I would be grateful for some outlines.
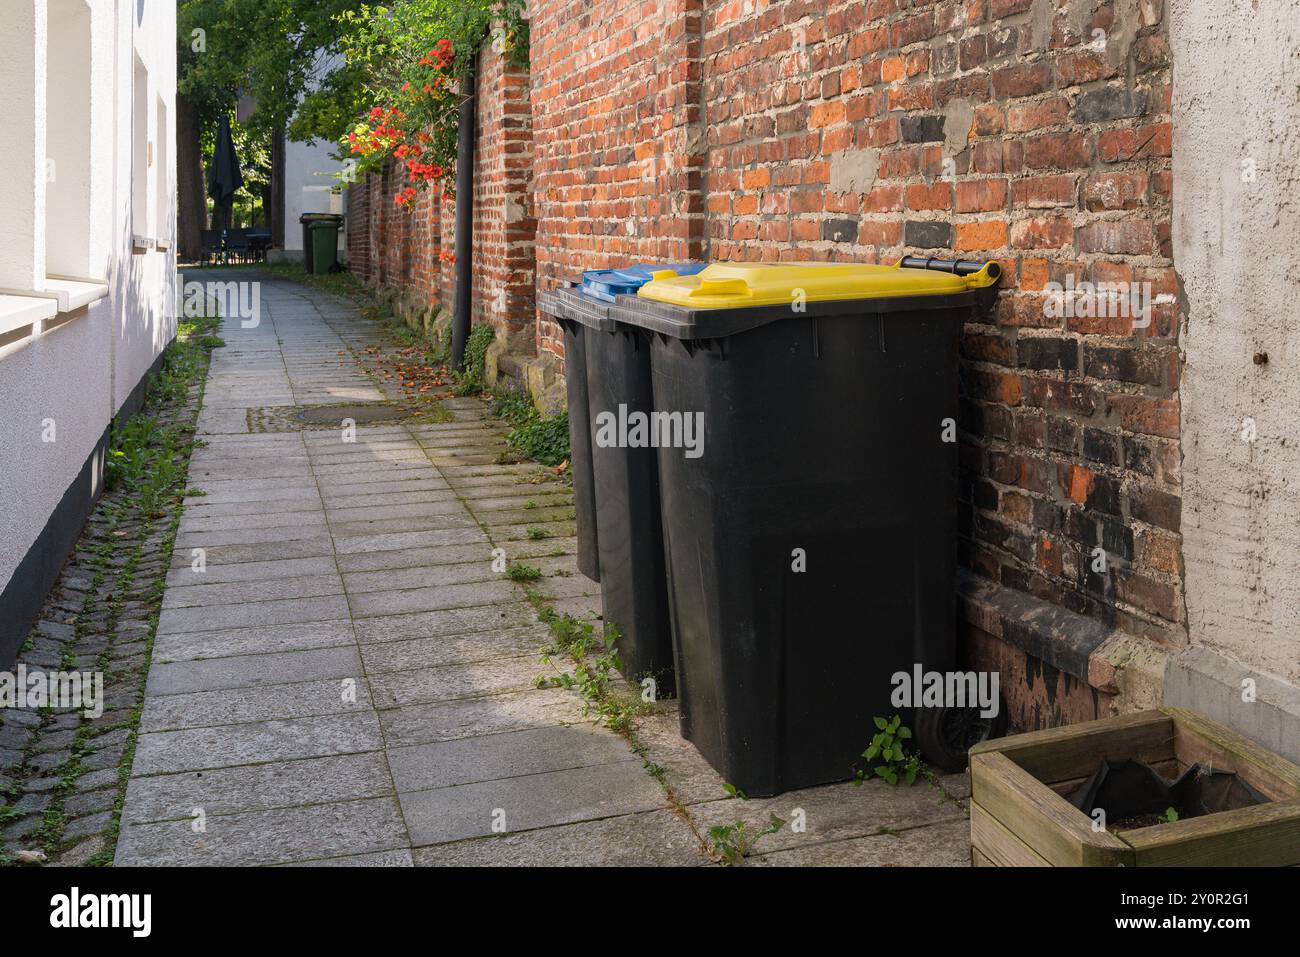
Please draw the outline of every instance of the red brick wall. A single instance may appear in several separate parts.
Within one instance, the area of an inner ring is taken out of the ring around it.
[[[512,67],[490,48],[480,53],[475,170],[474,279],[473,322],[492,322],[500,336],[531,347],[533,335],[534,289],[532,235],[535,228],[528,185],[531,177],[531,112],[527,72]],[[394,195],[405,183],[404,171],[392,164],[381,173],[370,175],[349,190],[350,214],[355,223],[349,247],[353,271],[371,284],[399,287],[407,297],[437,307],[452,308],[455,288],[454,264],[441,256],[455,251],[455,201],[443,201],[435,191],[422,192],[409,211],[394,204]]]
[[[556,1],[537,5],[532,20],[538,283],[544,288],[597,264],[675,258],[891,261],[905,251],[999,258],[1005,268],[1004,292],[994,317],[965,331],[963,397],[963,560],[985,576],[1158,641],[1180,642],[1183,629],[1179,525],[1177,290],[1170,255],[1170,73],[1164,0],[834,0]],[[1067,279],[1150,283],[1158,304],[1146,329],[1134,329],[1131,319],[1054,318],[1045,311],[1044,286]],[[551,323],[538,319],[539,347],[562,352]],[[1092,549],[1106,550],[1106,572],[1091,572]]]
[[[1170,256],[1170,72],[1164,0],[551,0],[532,9],[531,115],[524,114],[524,83],[484,57],[477,196],[476,313],[527,342],[534,254],[537,287],[545,289],[599,265],[675,259],[892,261],[905,251],[1000,259],[1005,270],[1004,292],[990,321],[967,326],[963,347],[962,559],[986,577],[1157,641],[1182,642],[1177,285]],[[422,207],[413,216],[442,224],[413,238],[409,219],[371,189],[369,278],[413,284],[450,305],[450,266],[433,269],[439,240],[451,249],[451,208]],[[1148,282],[1159,301],[1145,329],[1124,318],[1055,317],[1045,307],[1048,282]],[[562,361],[562,340],[553,322],[537,316],[535,346]],[[1104,573],[1090,568],[1097,546],[1107,555]],[[530,142],[533,210],[527,202]]]
[[[700,37],[704,0],[660,0],[650,3],[631,0],[552,0],[531,5],[531,69],[537,230],[536,251],[538,288],[549,289],[589,268],[637,261],[700,259],[704,252],[704,198],[701,190],[704,153],[700,92]],[[537,348],[563,359],[562,334],[547,317],[538,316]]]
[[[511,67],[505,59],[487,48],[480,56],[477,114],[478,130],[475,185],[474,321],[489,321],[498,329],[498,336],[514,353],[533,350],[535,299],[533,238],[536,230],[530,182],[532,174],[532,120],[528,73]]]
[[[359,181],[348,187],[346,198],[346,209],[347,221],[346,228],[348,263],[349,269],[358,276],[365,277],[370,272],[371,239],[369,197],[369,187],[364,181]]]

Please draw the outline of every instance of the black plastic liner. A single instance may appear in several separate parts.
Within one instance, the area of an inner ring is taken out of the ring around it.
[[[1173,781],[1169,781],[1148,764],[1132,759],[1116,760],[1104,759],[1088,781],[1067,798],[1072,804],[1088,815],[1100,807],[1111,822],[1149,815],[1162,815],[1172,806],[1180,819],[1188,818],[1265,803],[1270,801],[1233,772],[1213,771],[1195,763]]]

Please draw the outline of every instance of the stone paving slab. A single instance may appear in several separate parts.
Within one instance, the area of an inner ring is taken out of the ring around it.
[[[116,863],[120,866],[143,864],[154,866],[213,866],[277,864],[322,857],[396,850],[407,846],[407,830],[395,798],[387,797],[207,817],[205,833],[194,834],[191,820],[123,826],[117,849]]]
[[[360,712],[348,715],[332,715],[145,733],[139,736],[132,774],[142,775],[206,769],[378,750],[383,743],[374,713]]]
[[[146,688],[148,694],[165,695],[204,691],[215,691],[292,683],[317,679],[354,677],[362,673],[361,663],[356,646],[348,646],[213,658],[201,661],[159,662],[151,669]]]
[[[344,679],[332,678],[250,688],[191,692],[153,697],[148,700],[139,725],[143,731],[163,731],[193,728],[218,728],[231,725],[327,715],[369,713],[373,708],[368,679],[358,674],[345,688]]]
[[[794,866],[894,867],[898,866],[963,867],[970,865],[970,822],[964,817],[931,826],[914,827],[892,834],[823,843],[810,843],[785,851],[770,853],[764,850],[754,856],[749,863],[759,866]]]
[[[246,628],[219,629],[158,635],[154,641],[154,662],[183,661],[218,657],[280,652],[339,646],[350,646],[356,641],[351,621],[343,618],[328,621],[306,622]]]
[[[499,811],[505,830],[518,831],[653,810],[664,807],[664,791],[644,772],[638,759],[620,762],[437,789],[398,793],[413,847],[493,834]]]
[[[537,649],[533,648],[525,655],[518,657],[496,657],[489,661],[392,671],[368,676],[376,707],[395,708],[442,701],[498,694],[527,687],[540,672],[549,671],[538,662]]]
[[[392,794],[392,781],[382,750],[367,753],[289,761],[204,771],[134,778],[129,785],[124,823],[140,823],[193,819],[193,808],[200,807],[210,816],[376,797]]]
[[[348,603],[344,596],[335,594],[319,597],[260,601],[237,605],[222,605],[192,608],[164,609],[159,619],[158,633],[189,632],[210,629],[274,625],[292,622],[324,621],[348,616]]]
[[[400,748],[390,748],[388,755],[394,783],[399,792],[426,790],[638,760],[622,740],[589,726],[552,726]]]
[[[557,689],[513,692],[464,700],[396,708],[379,712],[379,718],[385,740],[390,748],[487,735],[500,732],[579,722],[570,693]]]
[[[537,623],[532,607],[521,600],[508,604],[482,605],[359,620],[353,623],[357,640],[363,645],[374,642],[399,641],[423,637],[457,635],[483,632],[493,629],[504,629]]]
[[[362,644],[360,648],[366,673],[372,677],[388,672],[400,672],[416,667],[461,664],[494,659],[532,656],[538,671],[543,670],[537,660],[539,651],[553,641],[545,625],[535,624],[485,633],[432,637]]]
[[[165,596],[164,608],[178,608],[251,603],[272,600],[298,599],[337,595],[341,588],[341,580],[335,570],[328,574],[283,578],[271,577],[266,580],[246,579],[224,582],[200,581],[188,584],[178,583],[170,587]]]
[[[700,843],[689,825],[670,811],[662,810],[460,841],[413,849],[412,856],[415,866],[539,866],[543,867],[700,866],[707,863],[700,851]]]
[[[323,575],[333,575],[338,571],[332,556],[323,555],[296,559],[292,558],[275,560],[227,564],[207,564],[202,572],[196,571],[190,564],[170,570],[166,579],[168,599],[178,590],[192,586],[230,583],[235,582],[264,582],[276,579],[300,579]]]
[[[751,860],[762,865],[962,863],[968,858],[963,779],[945,779],[949,800],[929,788],[832,785],[761,801],[729,800],[716,773],[679,734],[672,701],[636,718],[636,746],[600,725],[574,692],[535,685],[539,675],[558,673],[538,656],[554,640],[531,602],[549,598],[552,611],[599,623],[600,587],[576,573],[573,493],[557,472],[530,462],[501,462],[509,429],[476,398],[443,398],[451,422],[362,424],[347,438],[335,428],[293,430],[296,407],[401,400],[401,386],[374,375],[376,358],[399,347],[343,300],[277,280],[262,283],[263,323],[251,330],[229,323],[212,363],[198,426],[205,443],[193,458],[185,511],[171,560],[116,856],[117,864],[228,864],[288,866],[613,865],[707,865],[707,828],[802,809],[807,828],[763,837]],[[541,579],[520,585],[492,567],[494,548],[539,570]],[[205,571],[192,568],[200,548]]]

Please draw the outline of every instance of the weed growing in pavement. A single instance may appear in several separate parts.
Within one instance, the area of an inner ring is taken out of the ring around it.
[[[904,743],[912,738],[912,731],[901,723],[901,716],[895,715],[888,719],[878,716],[872,718],[877,730],[868,747],[860,756],[873,763],[869,771],[856,770],[854,784],[860,786],[873,775],[893,785],[903,784],[912,785],[919,777],[940,794],[940,805],[956,799],[946,788],[938,776],[922,759],[919,753],[909,749]]]
[[[507,437],[508,444],[524,455],[548,466],[558,466],[570,458],[569,425],[567,411],[544,417],[537,410],[530,397],[524,390],[501,383],[496,387],[490,408],[493,413],[507,421],[513,428]]]
[[[739,821],[732,824],[720,825],[709,828],[708,833],[709,846],[708,852],[711,859],[724,866],[737,866],[751,853],[756,842],[764,836],[775,833],[782,829],[786,822],[772,813],[767,825],[750,838],[745,822]]]
[[[860,786],[870,773],[892,784],[905,783],[911,786],[922,771],[924,766],[918,753],[908,750],[903,742],[912,739],[912,731],[901,723],[901,717],[896,715],[888,719],[878,716],[873,719],[877,730],[868,747],[861,756],[873,763],[870,772],[856,771],[855,784]]]
[[[645,706],[638,695],[615,687],[611,672],[623,670],[616,648],[619,633],[612,625],[606,625],[599,635],[594,622],[582,620],[569,615],[558,615],[546,605],[545,597],[530,591],[528,596],[542,621],[548,625],[555,644],[542,652],[543,663],[550,665],[554,656],[561,653],[568,655],[574,666],[572,673],[562,671],[557,676],[539,675],[533,683],[537,688],[562,687],[577,691],[584,700],[584,715],[596,714],[600,722],[616,732],[631,732],[634,718]]]
[[[532,540],[541,540],[547,538],[549,534],[546,529],[536,526],[529,526],[526,530],[527,537]]]
[[[541,570],[535,567],[516,562],[509,565],[506,573],[508,578],[513,581],[520,582],[528,582],[535,581],[541,578],[542,574]]]

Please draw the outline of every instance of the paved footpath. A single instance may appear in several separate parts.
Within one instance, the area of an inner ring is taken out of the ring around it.
[[[969,856],[963,777],[944,779],[953,801],[928,788],[835,785],[764,801],[728,799],[720,779],[678,735],[671,702],[638,720],[645,761],[624,738],[592,723],[571,690],[534,687],[549,634],[517,585],[492,568],[492,548],[541,568],[545,576],[531,587],[555,598],[557,610],[581,616],[599,614],[598,588],[575,571],[571,494],[536,464],[500,464],[506,429],[478,399],[445,399],[448,422],[358,424],[353,442],[338,429],[291,425],[297,407],[385,401],[398,387],[373,374],[372,358],[400,348],[347,301],[288,282],[267,280],[261,287],[261,322],[251,330],[228,318],[210,370],[191,469],[188,496],[169,573],[116,855],[116,864],[705,864],[709,827],[746,820],[752,834],[773,811],[788,820],[801,807],[808,826],[761,837],[750,860],[759,864],[965,864]],[[662,783],[646,771],[646,760],[663,768]]]

